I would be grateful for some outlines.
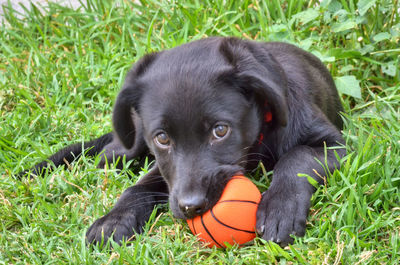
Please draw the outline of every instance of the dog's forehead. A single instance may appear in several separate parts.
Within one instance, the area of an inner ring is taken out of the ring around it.
[[[231,104],[241,100],[237,93],[235,93],[234,89],[230,89],[224,86],[218,86],[204,82],[196,82],[196,80],[191,80],[180,78],[182,80],[175,80],[172,82],[167,82],[161,86],[149,90],[144,97],[144,102],[153,105],[152,109],[158,109],[163,112],[166,113],[178,111],[189,114],[194,111],[200,111],[203,113],[214,113],[222,109],[229,109],[233,110],[236,108]]]
[[[182,124],[195,130],[207,123],[209,126],[218,121],[236,122],[248,104],[244,96],[233,88],[221,85],[213,84],[204,80],[193,79],[189,77],[186,78],[180,77],[171,82],[166,82],[158,86],[148,89],[143,98],[142,107],[142,115],[150,130],[167,126],[178,127]]]
[[[231,68],[217,51],[214,46],[204,47],[202,45],[186,46],[184,45],[176,49],[169,50],[159,55],[156,60],[141,78],[141,82],[145,88],[145,92],[143,98],[144,104],[153,105],[150,109],[165,113],[174,112],[178,109],[185,113],[189,114],[193,111],[201,111],[202,113],[213,112],[220,105],[227,104],[231,97],[235,97],[232,90],[218,83],[218,76]]]

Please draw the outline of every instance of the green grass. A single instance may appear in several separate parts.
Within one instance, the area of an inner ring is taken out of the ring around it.
[[[11,9],[5,9],[5,18],[0,28],[0,264],[127,264],[269,264],[400,264],[400,258],[400,81],[400,6],[398,0],[335,0],[319,2],[315,0],[228,1],[159,1],[155,0],[131,1],[112,1],[90,0],[85,9],[73,10],[51,3],[44,13],[35,8],[21,17]],[[116,246],[111,250],[86,247],[84,235],[89,225],[109,210],[123,190],[134,183],[139,176],[145,173],[146,167],[131,179],[127,177],[127,167],[121,173],[112,168],[96,169],[99,158],[82,157],[70,165],[70,170],[57,169],[41,178],[19,180],[14,174],[35,164],[65,145],[99,136],[111,130],[111,112],[113,103],[129,66],[146,53],[160,50],[212,35],[234,36],[262,41],[283,41],[293,43],[319,56],[329,68],[337,83],[346,110],[344,135],[348,148],[348,155],[342,162],[342,168],[327,179],[329,185],[319,188],[314,197],[305,237],[296,239],[294,244],[284,249],[274,244],[265,245],[258,238],[253,245],[240,248],[235,246],[226,250],[209,249],[198,243],[184,222],[173,219],[170,212],[151,218],[144,235],[138,235],[130,245]]]

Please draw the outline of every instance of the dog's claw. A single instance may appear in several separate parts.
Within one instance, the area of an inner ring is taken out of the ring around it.
[[[263,234],[265,230],[265,225],[263,225],[258,229],[257,227],[256,232],[258,235],[263,235]]]

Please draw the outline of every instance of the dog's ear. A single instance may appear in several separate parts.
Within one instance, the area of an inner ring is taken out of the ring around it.
[[[286,76],[281,66],[267,50],[259,43],[241,40],[236,38],[226,38],[221,43],[219,49],[221,53],[225,58],[229,64],[233,65],[233,69],[229,76],[234,78],[234,82],[243,90],[245,94],[255,94],[256,100],[262,104],[267,103],[271,109],[273,119],[279,126],[286,126],[288,118],[287,93],[287,81]]]
[[[134,116],[139,114],[139,103],[143,92],[139,83],[138,79],[154,61],[157,55],[156,53],[146,55],[135,64],[126,77],[123,87],[118,96],[115,103],[112,117],[114,129],[124,146],[129,150],[134,144],[136,134],[136,130],[134,122]]]

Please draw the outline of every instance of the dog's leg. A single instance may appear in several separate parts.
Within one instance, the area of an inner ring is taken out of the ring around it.
[[[140,233],[143,231],[143,227],[148,220],[155,206],[159,204],[167,203],[168,199],[168,188],[167,184],[161,175],[157,167],[156,167],[138,181],[137,184],[125,190],[115,205],[108,214],[98,219],[91,225],[86,234],[87,242],[90,243],[100,243],[103,239],[105,243],[111,236],[117,243],[123,240],[128,240],[136,233]]]
[[[126,156],[126,160],[136,159],[140,159],[148,155],[148,150],[140,131],[134,146],[130,149],[126,149],[115,134],[111,132],[93,140],[83,143],[75,143],[60,150],[45,160],[37,164],[32,168],[19,173],[20,178],[28,173],[38,176],[42,175],[45,169],[50,169],[50,165],[54,165],[56,167],[66,165],[72,162],[83,154],[90,156],[95,156],[103,152],[101,160],[98,167],[102,168],[107,162],[111,163],[121,157]],[[119,161],[117,168],[121,169],[123,164]]]
[[[315,179],[318,183],[323,184],[326,175],[324,167],[332,173],[339,164],[336,157],[335,152],[341,157],[345,155],[345,148],[340,148],[333,150],[328,146],[337,146],[336,142],[342,142],[339,135],[336,141],[331,141],[331,144],[327,144],[327,150],[323,147],[299,146],[294,147],[281,157],[274,168],[273,179],[269,188],[263,195],[257,213],[257,223],[256,228],[258,233],[263,239],[273,241],[285,245],[293,242],[293,238],[289,235],[304,236],[305,232],[306,220],[310,206],[310,200],[315,189],[309,182],[306,177],[299,176],[299,174],[306,174]]]
[[[98,138],[87,142],[86,141],[83,145],[80,143],[73,144],[64,148],[52,155],[44,161],[37,164],[32,168],[19,173],[20,178],[28,173],[39,176],[44,172],[42,171],[50,166],[48,165],[54,164],[56,167],[70,163],[84,152],[89,156],[94,156],[101,152],[105,146],[112,142],[114,137],[113,133],[108,133]]]

